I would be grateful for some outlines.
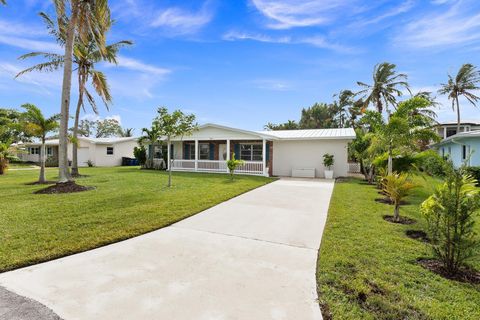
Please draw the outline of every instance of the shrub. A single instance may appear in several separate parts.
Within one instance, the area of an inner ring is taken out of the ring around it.
[[[93,161],[89,159],[87,162],[88,167],[94,167],[94,165]]]
[[[226,161],[227,166],[229,170],[231,178],[232,181],[233,179],[235,170],[240,166],[244,164],[244,161],[242,160],[235,159],[235,152],[234,154],[233,152],[232,157],[230,160]]]
[[[421,204],[421,210],[427,220],[429,235],[434,254],[443,264],[444,269],[451,274],[455,274],[459,272],[459,268],[469,259],[475,255],[475,249],[480,244],[474,230],[475,218],[477,212],[480,207],[480,198],[479,194],[480,190],[475,186],[475,180],[472,176],[468,174],[466,168],[454,169],[451,163],[446,168],[446,179],[444,183],[436,189],[434,193],[426,200]]]
[[[334,164],[334,156],[328,153],[323,155],[323,163],[325,167],[329,170],[331,170],[331,168]]]
[[[407,172],[411,170],[415,167],[415,158],[411,155],[404,155],[402,156],[394,156],[392,160],[392,165],[394,173],[395,172]],[[377,168],[385,168],[387,167],[388,159],[388,155],[389,154],[385,153],[381,155],[377,157],[376,157],[373,163]]]
[[[444,175],[444,169],[445,161],[436,151],[432,150],[428,150],[415,155],[415,161],[418,168],[429,175],[434,176],[440,176],[440,177]]]
[[[146,162],[147,158],[146,149],[142,144],[142,146],[134,148],[134,156],[138,161],[141,166],[144,166]]]
[[[394,205],[394,215],[393,222],[400,222],[400,214],[399,210],[401,201],[407,196],[408,196],[411,190],[417,186],[409,180],[407,173],[394,173],[386,176],[385,177],[382,182],[383,189]]]
[[[478,166],[473,166],[471,167],[466,167],[466,169],[467,173],[471,175],[472,177],[476,179],[476,186],[480,186],[480,167]]]

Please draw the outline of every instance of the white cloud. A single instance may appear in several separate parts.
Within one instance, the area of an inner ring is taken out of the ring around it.
[[[0,35],[0,42],[6,45],[20,48],[32,51],[37,51],[53,53],[63,53],[63,49],[60,46],[53,42],[46,41],[34,40],[13,36]]]
[[[164,68],[159,67],[145,63],[135,59],[126,57],[124,56],[118,56],[117,60],[118,62],[118,66],[121,67],[129,69],[135,71],[152,74],[159,76],[163,76],[171,72],[171,70]]]
[[[367,26],[372,24],[376,24],[388,18],[391,18],[407,12],[411,10],[414,6],[416,1],[412,0],[407,0],[400,4],[400,5],[393,8],[380,15],[376,15],[374,18],[361,20],[356,22],[351,26],[357,28],[358,28]]]
[[[183,9],[175,7],[165,9],[159,12],[150,25],[153,27],[161,27],[166,28],[175,34],[188,34],[195,33],[201,29],[202,27],[210,22],[213,16],[213,12],[209,8],[207,1],[198,12],[189,12]]]
[[[26,68],[25,66],[16,64],[6,63],[0,63],[0,80],[10,87],[14,84],[24,84],[20,88],[23,90],[32,91],[43,94],[51,94],[50,90],[60,88],[62,76],[60,72],[44,73],[34,72],[25,74],[15,79],[15,77],[18,73]]]
[[[286,29],[294,27],[302,27],[324,25],[336,19],[343,10],[355,11],[352,7],[359,1],[353,0],[324,0],[320,1],[316,0],[251,0],[252,4],[265,16],[274,21],[266,26],[275,29]]]
[[[291,44],[307,44],[319,48],[327,49],[336,51],[341,52],[348,52],[352,51],[351,48],[346,47],[339,44],[333,43],[329,41],[323,36],[318,35],[316,36],[302,37],[294,38],[290,36],[285,36],[275,37],[263,34],[253,34],[242,32],[230,31],[223,35],[223,39],[229,41],[243,40],[247,40],[263,42],[268,43]]]
[[[276,91],[287,91],[292,89],[292,85],[288,82],[283,80],[275,79],[257,79],[259,80],[254,80],[253,83],[257,89],[262,89]]]
[[[480,42],[480,14],[474,1],[462,1],[460,0],[451,5],[445,12],[444,8],[440,11],[420,17],[407,24],[403,30],[399,33],[395,40],[396,44],[419,48],[434,48],[447,49],[453,46],[462,46],[469,45]]]

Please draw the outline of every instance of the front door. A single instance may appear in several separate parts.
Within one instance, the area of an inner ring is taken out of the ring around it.
[[[226,161],[227,160],[226,157],[227,157],[226,144],[219,144],[219,154],[218,159],[222,161]]]

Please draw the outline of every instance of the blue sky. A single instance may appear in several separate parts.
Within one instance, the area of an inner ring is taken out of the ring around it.
[[[397,64],[399,72],[407,72],[413,91],[425,90],[436,91],[440,83],[446,82],[448,73],[454,73],[466,61],[480,66],[480,2],[475,0],[408,0],[404,1],[316,0],[189,0],[180,1],[156,0],[110,0],[112,15],[116,22],[108,37],[109,42],[125,39],[133,40],[135,45],[120,52],[119,66],[98,65],[108,76],[114,100],[109,112],[102,107],[100,117],[117,117],[124,127],[140,128],[149,126],[158,106],[195,113],[200,123],[211,122],[248,129],[260,129],[268,122],[281,122],[298,119],[302,107],[307,107],[316,102],[331,102],[333,94],[343,89],[357,90],[356,81],[371,82],[371,72],[376,63],[386,61]],[[34,103],[50,114],[59,112],[61,73],[31,74],[15,80],[14,75],[35,61],[17,61],[18,56],[30,51],[58,51],[57,45],[46,32],[38,15],[39,10],[53,13],[50,0],[10,0],[8,6],[0,8],[0,106],[17,108],[24,102]],[[443,106],[437,111],[441,121],[456,118],[446,97],[438,97]],[[480,119],[479,110],[463,103],[462,119]],[[72,92],[72,103],[76,102],[75,85]],[[88,107],[86,118],[95,118]]]

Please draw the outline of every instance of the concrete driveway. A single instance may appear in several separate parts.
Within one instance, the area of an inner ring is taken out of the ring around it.
[[[334,181],[282,179],[232,199],[169,227],[144,235],[108,246],[0,275],[0,285],[15,293],[40,302],[65,319],[135,319],[217,320],[243,319],[252,320],[275,319],[322,319],[317,300],[315,275],[317,254],[326,218]]]

